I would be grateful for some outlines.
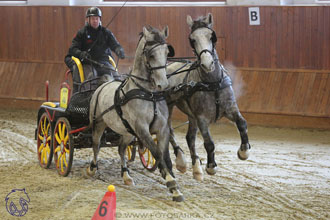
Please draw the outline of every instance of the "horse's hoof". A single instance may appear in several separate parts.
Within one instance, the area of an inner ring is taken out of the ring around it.
[[[197,173],[194,172],[193,174],[193,178],[196,180],[201,182],[202,180],[203,182],[203,173],[199,173],[195,172]]]
[[[193,164],[193,178],[198,181],[203,181],[203,171],[200,163],[196,162],[194,166]]]
[[[184,154],[181,149],[179,149],[175,160],[177,170],[181,172],[181,173],[185,173],[187,170],[187,164],[185,159]]]
[[[218,169],[216,165],[215,166],[207,167],[205,168],[207,169],[205,169],[208,174],[211,175],[215,175]]]
[[[86,170],[87,175],[91,177],[93,177],[95,175],[96,171],[96,169],[91,170],[89,166]]]
[[[176,164],[176,169],[182,173],[185,173],[187,171],[187,167],[185,166],[181,166],[183,165]]]
[[[173,201],[177,202],[181,202],[184,201],[184,198],[182,193],[177,189],[176,188],[173,192],[173,198],[172,196]]]
[[[173,201],[178,202],[183,202],[184,200],[184,199],[183,195],[178,195],[180,196],[173,196],[172,199]]]
[[[126,185],[131,185],[129,186],[135,185],[133,178],[131,177],[130,176],[126,170],[123,174],[123,178],[125,186]]]
[[[240,160],[244,160],[248,159],[249,155],[249,151],[251,147],[249,146],[251,145],[247,144],[245,145],[241,145],[241,146],[237,152],[238,157]]]
[[[166,185],[170,192],[172,193],[176,192],[174,191],[177,190],[177,184],[175,180],[171,181],[166,182]]]
[[[125,182],[124,183],[125,185],[134,186],[135,184],[133,179],[127,179],[123,181]]]

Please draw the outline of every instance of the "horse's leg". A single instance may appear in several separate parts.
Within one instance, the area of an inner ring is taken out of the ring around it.
[[[226,111],[226,118],[227,118],[235,123],[240,134],[241,140],[241,144],[239,149],[238,150],[237,154],[239,159],[244,160],[248,159],[249,155],[249,150],[250,152],[251,147],[249,143],[247,132],[247,125],[246,121],[241,114],[238,109],[237,105],[235,105],[230,111]]]
[[[93,176],[95,173],[98,167],[97,164],[97,158],[100,148],[100,144],[101,138],[103,134],[105,127],[106,129],[106,125],[104,122],[100,122],[96,124],[94,130],[93,128],[92,137],[92,146],[94,155],[93,159],[90,164],[90,165],[87,169],[87,173],[89,176]]]
[[[127,143],[130,143],[130,141],[132,138],[125,140],[123,137],[118,148],[118,151],[121,158],[121,175],[123,178],[125,184],[128,185],[135,185],[133,179],[129,174],[129,170],[127,166],[127,162],[126,160],[125,153],[127,146],[126,142]]]
[[[207,152],[207,160],[206,171],[209,175],[213,175],[216,173],[217,169],[217,165],[215,161],[215,146],[213,140],[212,140],[209,128],[209,122],[206,121],[201,118],[198,118],[197,123],[198,123],[198,127],[200,131],[204,141],[204,147]]]
[[[179,191],[179,188],[175,179],[175,177],[172,170],[172,162],[170,156],[168,144],[168,139],[166,142],[166,138],[164,138],[159,142],[158,146],[161,151],[163,155],[163,159],[164,163],[160,162],[158,167],[159,167],[161,173],[166,182],[166,185],[169,190],[173,195],[172,199],[174,200],[172,201],[180,202],[184,200],[183,194]]]
[[[158,167],[160,171],[161,175],[166,181],[166,185],[169,190],[173,195],[172,199],[175,201],[180,202],[184,200],[182,193],[179,190],[175,179],[172,170],[168,168],[167,163],[172,167],[169,154],[169,130],[166,125],[166,128],[158,131],[157,136],[157,146],[152,137],[146,130],[142,128],[136,130],[137,135],[139,136],[139,140],[142,142],[143,146],[147,146],[158,164]]]
[[[168,106],[169,110],[169,114],[168,123],[170,130],[170,140],[169,140],[172,146],[176,157],[175,161],[177,170],[178,170],[182,173],[185,173],[187,169],[187,165],[184,153],[181,148],[177,145],[177,143],[175,139],[174,130],[172,126],[171,119],[172,114],[174,106]]]
[[[202,181],[203,179],[203,172],[198,154],[197,154],[195,146],[195,142],[198,128],[197,129],[197,124],[195,119],[189,117],[189,121],[188,130],[186,136],[186,140],[189,148],[192,161],[193,173],[193,178],[199,181]]]

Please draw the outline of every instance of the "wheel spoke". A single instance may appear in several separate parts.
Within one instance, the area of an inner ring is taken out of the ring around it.
[[[59,167],[60,158],[61,154],[59,155],[57,155],[56,163],[56,167]]]
[[[46,165],[48,161],[47,152],[47,148],[44,150],[43,151],[44,161]]]
[[[56,133],[55,135],[56,141],[59,143],[57,144],[61,144],[61,141],[58,135],[58,133]]]
[[[128,160],[131,160],[132,150],[131,152],[131,147],[129,146],[128,145],[127,150]]]
[[[61,166],[61,172],[64,172],[63,165],[63,156],[65,155],[61,154],[60,160]]]
[[[147,164],[149,167],[150,164],[151,154],[149,150],[148,153],[148,157]]]
[[[63,139],[62,130],[62,125],[60,122],[58,125],[58,130],[59,136],[61,140]]]
[[[38,152],[40,153],[43,149],[45,147],[43,143],[42,143],[39,148]]]
[[[47,133],[45,134],[48,134],[50,126],[50,123],[47,123],[47,127],[45,132]]]
[[[68,165],[66,159],[66,154],[63,154],[63,160],[66,167],[68,167]]]
[[[69,134],[66,134],[65,138],[64,139],[64,144],[66,147],[67,143],[67,142],[69,138]]]
[[[45,135],[46,133],[46,122],[47,118],[45,117],[44,116],[43,129]]]
[[[42,134],[45,134],[44,127],[44,120],[41,119],[40,122],[40,129]]]
[[[70,150],[65,147],[64,149],[66,154],[67,152],[69,155],[70,151]]]
[[[44,164],[44,151],[41,151],[40,159],[41,158],[40,160],[41,164]]]
[[[66,127],[65,123],[63,123],[62,130],[62,140],[66,139],[65,138],[65,133]]]
[[[39,133],[38,136],[41,141],[43,141],[44,140],[44,136],[41,136]]]
[[[60,151],[61,150],[60,146],[57,146],[54,152],[56,153]]]
[[[46,149],[48,154],[50,154],[50,148],[49,144],[47,144],[47,148]]]
[[[50,141],[51,141],[51,136],[48,136],[46,140],[47,142]]]

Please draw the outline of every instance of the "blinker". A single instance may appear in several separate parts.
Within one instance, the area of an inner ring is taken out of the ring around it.
[[[175,55],[175,51],[173,47],[173,46],[168,44],[168,51],[169,49],[168,57],[174,57]]]

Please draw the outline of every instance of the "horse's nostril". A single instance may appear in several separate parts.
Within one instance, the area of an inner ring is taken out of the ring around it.
[[[158,89],[161,90],[162,88],[162,86],[160,85],[158,85]]]

